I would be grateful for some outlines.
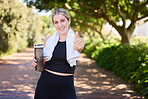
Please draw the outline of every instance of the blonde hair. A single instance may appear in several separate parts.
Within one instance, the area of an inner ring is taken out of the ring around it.
[[[60,9],[55,10],[52,15],[52,21],[54,24],[53,18],[56,14],[60,14],[64,16],[68,19],[69,22],[71,18],[70,19],[70,15],[68,11],[62,8],[58,8]]]

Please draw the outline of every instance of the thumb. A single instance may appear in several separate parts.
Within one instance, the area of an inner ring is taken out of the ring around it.
[[[78,32],[76,32],[75,35],[75,39],[79,38],[78,37]]]

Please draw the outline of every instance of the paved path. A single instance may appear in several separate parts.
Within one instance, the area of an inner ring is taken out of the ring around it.
[[[117,77],[112,73],[99,68],[94,61],[88,58],[87,58],[85,54],[81,54],[81,57],[79,61],[78,60],[78,65],[76,69],[75,78],[75,85],[77,93],[78,99],[141,99],[132,89],[131,85]],[[28,50],[18,53],[8,56],[6,56],[0,59],[0,99],[33,99],[34,92],[38,78],[39,78],[40,74],[39,72],[34,71],[34,69],[31,65],[33,54],[33,49],[31,48],[26,49]]]

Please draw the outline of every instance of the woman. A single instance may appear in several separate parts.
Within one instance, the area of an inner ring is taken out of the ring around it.
[[[71,19],[69,13],[65,9],[61,8],[59,9],[54,11],[54,12],[52,15],[52,21],[56,30],[56,32],[50,37],[45,40],[44,45],[44,53],[45,61],[44,70],[41,74],[41,75],[37,84],[37,87],[35,93],[35,99],[77,99],[75,90],[74,85],[74,74],[76,63],[80,55],[78,54],[83,50],[84,46],[84,41],[82,38],[78,38],[78,33],[74,33],[70,26]],[[32,64],[33,66],[37,66],[35,58]]]

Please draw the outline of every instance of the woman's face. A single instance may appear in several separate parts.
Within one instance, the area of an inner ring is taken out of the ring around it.
[[[60,14],[56,14],[53,18],[53,22],[56,30],[57,30],[59,34],[63,35],[64,33],[64,35],[67,34],[69,25],[69,23],[68,19],[64,16]]]

